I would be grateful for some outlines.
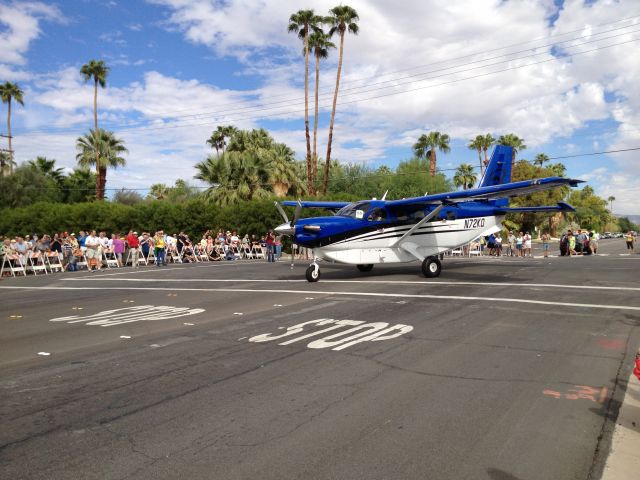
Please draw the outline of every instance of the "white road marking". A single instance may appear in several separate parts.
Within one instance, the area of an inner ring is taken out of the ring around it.
[[[140,321],[154,321],[193,315],[204,312],[204,309],[191,309],[187,307],[161,306],[143,305],[141,306],[129,307],[109,310],[82,317],[77,315],[50,319],[51,322],[60,322],[73,323],[86,322],[86,325],[95,325],[106,327]]]
[[[413,285],[436,286],[454,286],[458,285],[475,286],[511,286],[528,288],[577,289],[581,290],[588,289],[593,290],[640,291],[640,287],[609,286],[553,284],[509,282],[480,282],[429,280],[421,281],[393,280],[394,281],[372,280],[341,280],[323,279],[321,283],[326,283],[339,284],[344,283],[380,285]],[[180,283],[187,282],[210,283],[309,283],[304,279],[105,279],[104,281],[162,283],[173,282]],[[74,278],[60,279],[66,281],[76,281],[82,279]],[[90,280],[99,281],[102,279],[96,278],[91,278]],[[308,297],[305,299],[313,299],[313,297]]]
[[[234,312],[233,315],[243,316],[242,315],[244,314],[241,312]]]
[[[188,288],[138,287],[63,287],[59,286],[39,287],[0,286],[0,289],[31,290],[35,291],[40,290],[71,290],[75,291],[86,290],[118,290],[129,291],[133,290],[140,291],[163,291],[172,290],[196,292],[217,292],[226,294],[230,292],[243,293],[265,293],[288,294],[319,294],[333,296],[352,296],[392,298],[404,298],[456,300],[482,302],[509,303],[518,303],[570,307],[600,309],[610,309],[640,311],[640,306],[588,304],[537,300],[514,298],[464,296],[419,294],[389,293],[361,292],[354,292],[303,290],[250,289],[220,288]]]
[[[192,326],[195,324],[187,322],[186,322],[184,323],[183,324],[183,325],[188,326]]]
[[[342,329],[342,331],[311,341],[306,347],[316,349],[330,348],[335,351],[339,351],[359,343],[381,341],[396,338],[413,330],[412,326],[400,324],[390,326],[385,322],[377,322],[367,323],[363,321],[351,320],[337,320],[324,318],[322,319],[309,321],[286,328],[284,333],[277,335],[269,333],[259,335],[249,338],[249,342],[261,343],[281,339],[292,336],[296,337],[277,344],[280,345],[287,345],[321,335],[331,331]],[[300,336],[295,336],[304,331],[305,326],[320,327],[331,325],[327,328],[323,328]]]
[[[41,351],[43,352],[38,352],[37,355],[44,356],[48,356],[52,355],[48,352],[47,352]]]
[[[131,337],[132,336],[122,335],[119,337],[122,339],[130,339]]]
[[[275,304],[272,306],[277,307],[281,307],[284,305],[280,304]]]

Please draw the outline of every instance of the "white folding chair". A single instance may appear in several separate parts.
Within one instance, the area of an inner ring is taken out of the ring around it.
[[[81,254],[77,256],[76,266],[78,269],[82,267],[83,267],[88,270],[88,263],[85,255],[83,251]]]
[[[61,261],[60,256],[57,252],[49,252],[45,257],[46,266],[52,274],[53,273],[58,271],[62,272],[64,271],[64,267]]]
[[[112,251],[108,251],[104,250],[102,255],[103,259],[103,262],[107,264],[107,268],[117,268],[120,266],[119,265],[116,254]]]
[[[469,257],[474,256],[478,256],[482,255],[481,247],[479,243],[477,243],[469,246]]]
[[[0,269],[0,278],[6,270],[11,273],[11,275],[15,277],[17,273],[26,276],[26,270],[23,264],[20,255],[11,256],[14,258],[10,258],[6,253],[3,257],[2,266]]]
[[[265,259],[266,257],[263,247],[258,245],[259,246],[254,247],[254,257],[257,259]]]
[[[33,253],[29,253],[27,263],[27,269],[32,271],[36,276],[40,272],[48,273],[43,254]]]

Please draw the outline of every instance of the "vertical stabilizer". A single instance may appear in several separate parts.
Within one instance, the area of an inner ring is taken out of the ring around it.
[[[511,181],[512,152],[512,147],[500,145],[496,145],[479,187],[491,186],[508,183]]]

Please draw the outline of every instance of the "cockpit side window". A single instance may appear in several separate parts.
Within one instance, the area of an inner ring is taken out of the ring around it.
[[[364,214],[369,210],[369,202],[359,202],[357,203],[350,204],[337,211],[336,215],[349,217],[361,220],[364,218]]]
[[[373,208],[367,217],[367,220],[371,222],[371,221],[378,222],[385,221],[387,217],[387,214],[385,209],[381,208]]]

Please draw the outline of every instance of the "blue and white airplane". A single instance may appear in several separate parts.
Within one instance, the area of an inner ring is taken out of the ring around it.
[[[422,262],[422,272],[427,277],[438,277],[442,268],[439,256],[444,252],[467,244],[476,238],[500,231],[506,213],[575,211],[572,207],[564,203],[551,206],[508,208],[509,198],[567,185],[574,187],[583,181],[559,177],[551,177],[510,183],[512,147],[496,146],[481,182],[478,188],[397,200],[365,200],[352,203],[345,202],[285,201],[276,205],[285,222],[275,229],[276,233],[292,236],[297,245],[313,249],[313,262],[305,272],[308,282],[317,282],[320,277],[319,260],[356,265],[361,272],[371,271],[373,264],[404,263],[418,260]],[[320,208],[335,212],[333,216],[326,217],[300,218],[301,208]],[[281,205],[295,207],[294,218],[290,222]]]

